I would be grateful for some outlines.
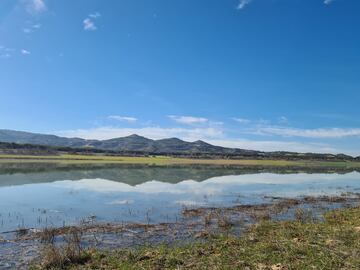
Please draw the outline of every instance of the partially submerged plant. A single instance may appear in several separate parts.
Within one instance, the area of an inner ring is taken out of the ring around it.
[[[83,250],[81,241],[82,239],[82,233],[80,229],[72,228],[64,237],[64,245],[56,245],[53,240],[53,231],[48,230],[47,236],[48,244],[44,247],[43,252],[42,267],[46,269],[51,269],[55,268],[57,269],[61,269],[70,264],[77,264],[85,262],[88,258],[87,253]]]

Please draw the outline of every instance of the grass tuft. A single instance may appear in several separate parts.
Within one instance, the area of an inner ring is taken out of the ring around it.
[[[312,220],[306,212],[298,213],[298,218],[293,221],[283,221],[279,222],[264,220],[250,227],[248,231],[241,237],[228,236],[221,236],[210,239],[204,243],[195,243],[184,246],[171,246],[147,247],[135,250],[122,249],[113,251],[101,251],[91,250],[85,251],[75,248],[75,257],[65,264],[62,255],[59,262],[49,264],[53,266],[68,269],[211,269],[279,270],[328,269],[360,269],[360,207],[349,209],[332,211],[325,214],[322,222]],[[59,254],[55,253],[52,257],[57,258]],[[82,256],[87,256],[85,260],[81,260]]]
[[[36,269],[66,269],[75,265],[80,265],[85,263],[90,257],[87,251],[84,251],[81,244],[81,239],[82,235],[81,230],[74,228],[64,237],[64,245],[55,246],[54,241],[54,230],[51,229],[45,230],[43,242],[47,243],[44,248],[42,252],[42,261],[40,266],[33,268]]]

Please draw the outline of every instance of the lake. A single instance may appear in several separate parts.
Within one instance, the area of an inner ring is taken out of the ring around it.
[[[345,192],[360,192],[360,173],[353,171],[330,172],[324,171],[305,171],[300,172],[291,170],[264,169],[204,166],[165,167],[137,166],[60,166],[53,164],[42,165],[36,164],[8,164],[0,166],[0,232],[12,231],[21,228],[39,228],[75,225],[88,220],[95,220],[99,222],[122,223],[148,223],[173,222],[180,218],[182,209],[192,207],[205,207],[210,206],[219,207],[243,204],[257,204],[266,202],[271,196],[291,198],[309,195],[339,195]]]

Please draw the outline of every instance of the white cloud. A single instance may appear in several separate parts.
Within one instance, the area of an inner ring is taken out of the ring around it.
[[[11,48],[8,48],[4,46],[0,46],[0,58],[5,59],[11,58],[12,57],[12,53],[15,52],[15,49]]]
[[[83,22],[84,28],[84,30],[89,31],[93,31],[97,30],[97,28],[94,22],[94,20],[93,22],[90,18],[86,18]]]
[[[7,53],[0,53],[0,58],[6,58],[4,59],[11,58],[11,54]]]
[[[238,3],[237,9],[240,10],[244,9],[248,4],[251,4],[249,3],[253,1],[251,0],[239,0],[239,5]],[[335,1],[336,0],[323,0],[323,3],[327,5],[328,5]]]
[[[276,141],[255,140],[237,139],[232,139],[218,140],[208,140],[207,142],[215,145],[219,145],[225,147],[245,149],[263,151],[283,151],[300,152],[304,153],[306,152],[329,153],[339,153],[344,151],[334,148],[326,144],[310,143],[297,142],[295,141],[290,142],[280,141],[276,140]]]
[[[46,11],[47,8],[45,3],[44,0],[27,0],[27,10],[28,12],[33,14],[34,13],[40,13]]]
[[[125,116],[111,115],[112,116],[108,116],[108,118],[114,120],[127,122],[132,123],[136,122],[138,120],[137,118]]]
[[[96,12],[92,14],[89,14],[89,17],[95,19],[102,16],[101,15],[99,12]]]
[[[215,128],[211,127],[205,128],[169,128],[155,127],[133,128],[99,127],[100,128],[86,129],[70,130],[54,132],[56,135],[68,137],[78,137],[88,139],[97,139],[101,140],[127,136],[132,134],[136,134],[153,139],[161,139],[175,137],[188,141],[203,140],[214,145],[226,147],[264,151],[282,151],[305,152],[332,153],[344,153],[356,156],[360,154],[360,151],[356,151],[336,148],[324,143],[302,142],[295,141],[267,140],[231,139],[225,136],[224,131],[220,128]]]
[[[162,139],[166,138],[175,137],[185,140],[189,141],[204,140],[219,138],[223,138],[223,133],[222,129],[213,127],[195,128],[169,128],[155,127],[133,128],[100,127],[99,128],[87,129],[70,130],[54,132],[59,136],[72,137],[78,137],[88,139],[101,139],[99,140],[110,139],[120,137],[128,136],[132,134],[136,134],[147,137],[153,139]]]
[[[180,116],[170,115],[169,118],[178,123],[183,124],[189,125],[200,124],[208,123],[210,121],[206,118],[201,117],[187,116]]]
[[[303,129],[289,128],[277,127],[273,127],[260,127],[256,129],[255,133],[259,135],[276,135],[286,137],[293,137],[314,138],[337,138],[356,137],[360,137],[360,128],[335,128]]]
[[[22,48],[21,53],[24,55],[29,55],[32,53],[30,51],[23,49]]]
[[[253,0],[240,0],[239,5],[238,3],[237,9],[241,10],[239,9],[243,9]]]
[[[270,125],[271,121],[269,120],[264,119],[260,119],[255,122],[259,125]]]
[[[44,11],[46,8],[46,6],[43,0],[33,0],[33,5],[35,10],[39,12]]]
[[[102,15],[98,12],[94,12],[96,13],[89,14],[88,18],[84,19],[83,24],[85,32],[86,31],[93,31],[97,30],[97,26],[95,24],[95,20],[97,20]]]
[[[23,27],[23,32],[27,34],[33,33],[35,31],[41,28],[41,24],[32,24],[34,25],[30,25],[24,28]]]
[[[278,123],[281,124],[288,124],[289,122],[288,118],[284,116],[282,116],[278,118]]]
[[[252,120],[244,118],[235,118],[237,117],[231,119],[239,123],[243,124],[266,125],[270,125],[271,121],[269,120],[263,119],[261,118],[256,120]],[[278,117],[278,121],[283,120],[283,121],[288,120],[284,117],[280,117],[279,119]]]
[[[29,28],[24,28],[23,31],[24,33],[28,34],[33,32],[33,30]]]
[[[10,52],[14,52],[17,50],[13,48],[8,48],[4,46],[0,46],[0,51]]]
[[[248,124],[252,121],[251,120],[243,118],[232,118],[233,120],[239,123],[244,124]]]

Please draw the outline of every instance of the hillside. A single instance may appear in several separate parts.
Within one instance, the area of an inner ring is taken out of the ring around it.
[[[135,134],[130,136],[105,140],[89,140],[78,138],[68,138],[51,135],[33,133],[9,130],[0,130],[0,153],[30,153],[33,151],[37,154],[52,154],[55,152],[79,152],[119,154],[124,154],[145,155],[149,154],[201,157],[242,158],[265,159],[290,159],[307,160],[311,159],[324,160],[351,160],[360,159],[342,154],[335,155],[331,154],[303,153],[283,152],[266,152],[222,147],[212,145],[203,141],[188,142],[175,138],[156,140],[149,139]]]
[[[234,149],[215,146],[202,141],[190,142],[183,141],[177,138],[173,138],[158,140],[149,139],[135,134],[126,137],[116,138],[108,140],[87,140],[79,138],[68,138],[51,135],[40,134],[9,130],[0,130],[0,142],[14,143],[19,144],[25,144],[42,145],[60,147],[83,148],[90,148],[114,151],[127,152],[169,153],[201,153],[224,154],[244,154],[249,153],[254,154],[257,152],[240,149]]]

